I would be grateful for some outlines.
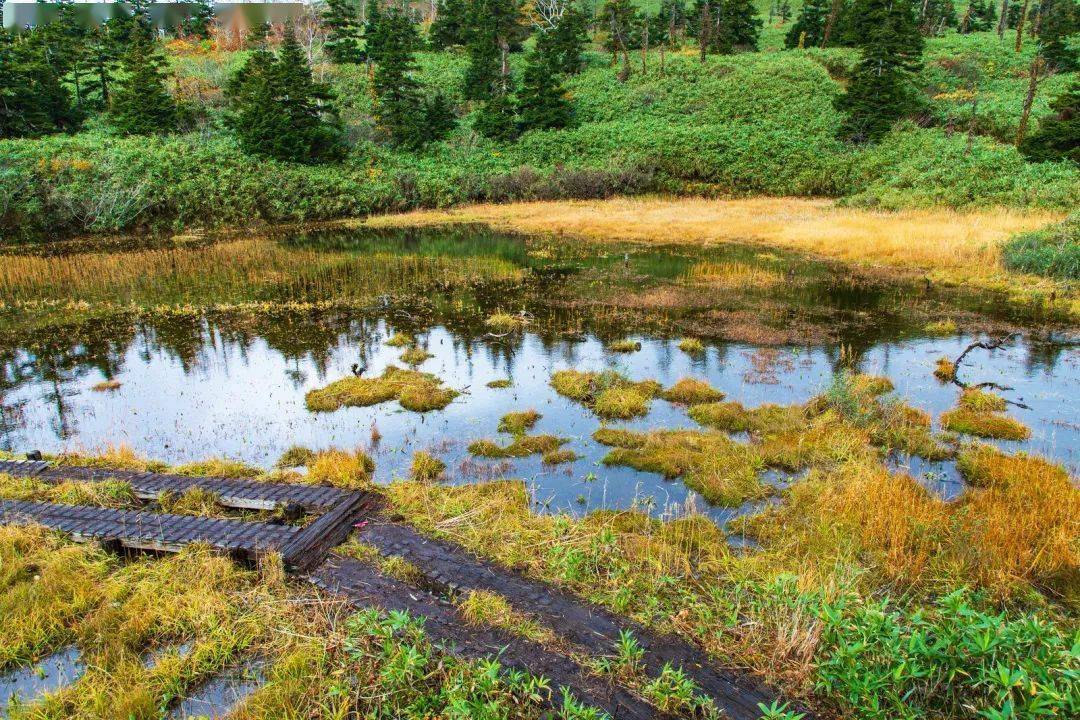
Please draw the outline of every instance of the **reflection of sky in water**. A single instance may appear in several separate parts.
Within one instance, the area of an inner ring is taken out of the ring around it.
[[[571,510],[631,506],[636,498],[650,498],[657,509],[685,504],[693,496],[679,481],[599,463],[607,450],[590,439],[600,423],[588,410],[554,393],[547,382],[555,370],[616,368],[634,379],[655,378],[666,386],[687,375],[703,378],[745,405],[801,403],[826,387],[835,363],[835,349],[787,349],[762,372],[754,347],[739,345],[712,346],[702,358],[693,358],[678,350],[676,341],[644,340],[640,353],[609,354],[598,341],[546,343],[528,334],[509,351],[481,343],[465,344],[440,327],[421,337],[435,357],[420,366],[465,393],[443,411],[422,415],[401,411],[395,403],[313,415],[304,407],[304,392],[350,374],[350,366],[360,358],[354,334],[340,334],[329,350],[325,374],[313,358],[288,359],[260,337],[243,345],[210,332],[193,368],[152,341],[152,333],[138,335],[124,353],[117,379],[123,383],[119,391],[100,394],[89,389],[103,377],[95,370],[67,383],[66,425],[72,434],[62,441],[50,384],[33,379],[15,387],[4,399],[10,407],[25,401],[3,444],[15,450],[95,449],[108,444],[125,444],[149,456],[176,463],[218,455],[269,467],[290,445],[368,447],[373,422],[383,437],[373,454],[380,482],[406,474],[413,450],[429,449],[448,463],[451,483],[493,476],[521,477],[529,483],[540,506]],[[1071,400],[1080,397],[1077,348],[1069,348],[1045,361],[1031,363],[1027,346],[1017,345],[993,354],[974,350],[960,373],[969,381],[994,381],[1016,387],[1007,396],[1032,406],[1030,410],[1010,408],[1009,413],[1032,427],[1034,437],[1029,443],[1001,443],[1002,447],[1041,452],[1067,464],[1075,474],[1080,443],[1080,412]],[[939,384],[931,375],[937,357],[958,355],[969,339],[951,338],[898,342],[876,346],[866,353],[861,369],[890,376],[902,398],[936,416],[955,405],[958,388]],[[465,446],[474,438],[510,439],[495,432],[501,414],[532,407],[544,415],[532,432],[570,437],[569,447],[584,456],[575,463],[545,467],[538,456],[512,461],[470,460]],[[657,399],[648,417],[620,424],[637,429],[695,427],[682,408]],[[401,350],[378,343],[366,356],[371,376],[397,360]],[[952,467],[898,459],[917,476],[934,473],[929,483],[955,479]],[[515,382],[510,389],[489,389],[485,383],[507,376]],[[730,509],[717,508],[711,513],[718,521],[731,515]]]
[[[43,659],[38,663],[17,668],[0,677],[0,717],[4,717],[11,706],[18,703],[24,706],[31,703],[46,693],[54,692],[75,682],[82,676],[84,669],[78,649],[72,645]]]

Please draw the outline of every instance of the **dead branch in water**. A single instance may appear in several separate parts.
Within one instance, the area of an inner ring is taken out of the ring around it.
[[[959,379],[959,371],[961,362],[972,350],[981,349],[992,351],[999,349],[1008,342],[1017,337],[1019,333],[1011,333],[993,341],[977,341],[969,344],[953,362],[954,370],[952,382],[963,389],[992,389],[1002,393],[1015,389],[1010,386],[1006,386],[990,381],[978,383],[966,383]],[[1030,407],[1023,403],[1002,398],[1007,404],[1024,409],[1030,409]]]

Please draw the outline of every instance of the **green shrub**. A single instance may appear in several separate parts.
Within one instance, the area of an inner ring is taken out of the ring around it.
[[[1062,222],[1036,231],[1017,235],[1010,239],[1003,248],[1003,260],[1006,267],[1012,270],[1065,279],[1080,280],[1080,215],[1074,214]]]

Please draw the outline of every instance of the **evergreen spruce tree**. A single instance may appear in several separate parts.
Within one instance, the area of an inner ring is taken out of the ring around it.
[[[867,4],[867,24],[870,29],[860,48],[862,57],[854,72],[846,93],[837,98],[836,105],[846,116],[841,127],[841,136],[856,141],[876,140],[886,133],[897,120],[911,114],[919,106],[911,76],[920,68],[923,40],[915,24],[912,5],[906,0],[870,0]]]
[[[164,67],[166,62],[155,45],[141,33],[132,33],[130,44],[122,62],[123,75],[119,81],[111,103],[110,111],[111,123],[122,134],[144,135],[169,132],[176,127],[178,119],[177,105],[166,88]]]
[[[1036,132],[1027,138],[1020,147],[1021,152],[1030,160],[1040,162],[1068,159],[1080,164],[1080,80],[1074,78],[1069,87],[1051,103],[1050,107],[1054,114],[1041,121]]]
[[[997,18],[996,5],[993,0],[971,0],[957,30],[964,34],[975,32],[987,31],[994,27]]]
[[[572,7],[567,9],[554,28],[540,32],[536,42],[536,49],[546,60],[555,72],[566,74],[575,74],[581,71],[583,63],[583,51],[588,40],[586,16],[580,11]]]
[[[368,0],[365,13],[364,32],[364,50],[368,64],[379,62],[383,40],[382,25],[383,14],[378,0]]]
[[[464,93],[468,100],[483,101],[491,95],[505,95],[511,92],[511,84],[509,68],[509,54],[511,46],[521,39],[522,29],[517,6],[513,0],[471,0],[468,16],[468,31],[466,39],[466,49],[470,64],[466,71]]]
[[[373,83],[376,96],[375,113],[377,123],[399,144],[413,148],[419,147],[425,142],[424,119],[424,107],[421,97],[419,84],[413,77],[415,66],[414,53],[419,43],[419,36],[414,25],[405,13],[394,7],[380,18],[379,27],[380,39],[377,65],[375,69]]]
[[[440,0],[436,17],[429,29],[429,39],[432,46],[437,49],[444,49],[451,46],[464,45],[467,37],[468,7],[466,0]]]
[[[304,52],[297,40],[292,23],[287,23],[283,42],[276,58],[264,47],[258,48],[226,86],[226,95],[230,103],[230,111],[226,119],[227,125],[236,133],[244,151],[281,160],[309,163],[339,158],[344,150],[330,100],[328,87],[314,81]]]
[[[424,107],[425,129],[425,140],[431,142],[442,140],[454,130],[457,124],[457,117],[451,103],[443,93],[437,92],[425,99]]]
[[[1076,0],[1044,0],[1043,15],[1039,28],[1038,36],[1042,54],[1050,67],[1057,72],[1067,72],[1080,69],[1080,38],[1075,37],[1080,33],[1080,3]]]
[[[358,64],[364,62],[364,54],[360,46],[361,28],[356,6],[349,0],[326,0],[326,6],[322,15],[322,20],[328,31],[325,47],[326,52],[332,61],[338,64]]]
[[[185,34],[196,38],[205,39],[209,38],[216,19],[212,0],[194,0],[190,10],[190,15],[184,19],[181,28]]]
[[[517,135],[517,122],[513,99],[510,92],[500,92],[494,94],[485,102],[481,105],[474,122],[474,127],[476,131],[485,136],[496,140],[505,141],[513,140]]]
[[[25,37],[16,37],[0,26],[0,138],[33,137],[60,131],[72,131],[78,128],[81,117],[72,104],[70,94],[46,59],[44,43],[32,33]]]
[[[722,0],[717,16],[719,25],[714,36],[718,51],[723,54],[732,54],[735,50],[752,51],[757,50],[759,33],[763,23],[756,15],[756,9],[753,0]]]
[[[831,4],[830,0],[806,0],[801,8],[798,18],[789,30],[785,38],[785,45],[788,49],[799,47],[801,41],[804,48],[819,47],[823,41],[825,24],[829,13]]]
[[[556,129],[568,127],[572,118],[572,108],[565,95],[565,91],[558,81],[558,74],[553,66],[552,59],[544,55],[539,47],[529,56],[527,65],[522,77],[522,85],[517,97],[520,131],[536,129]]]

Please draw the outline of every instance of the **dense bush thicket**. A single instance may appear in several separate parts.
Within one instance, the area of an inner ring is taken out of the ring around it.
[[[498,143],[473,133],[468,116],[448,138],[415,152],[381,142],[374,126],[367,71],[363,65],[316,65],[316,74],[331,85],[350,150],[340,165],[304,166],[247,156],[223,126],[224,100],[219,89],[249,53],[218,53],[188,48],[169,52],[177,87],[202,121],[184,135],[128,139],[93,130],[76,135],[0,141],[0,233],[8,237],[45,231],[56,234],[244,222],[310,220],[471,201],[600,196],[645,191],[832,196],[879,207],[1004,205],[1070,208],[1080,204],[1080,173],[1074,163],[1029,163],[1010,145],[960,131],[899,126],[874,147],[851,146],[836,139],[843,116],[833,105],[857,59],[855,50],[836,48],[710,56],[703,65],[690,50],[668,54],[662,76],[653,55],[648,73],[636,72],[620,83],[605,54],[586,54],[584,71],[565,80],[576,122],[566,130],[530,130],[511,143]],[[420,53],[416,78],[426,86],[439,88],[456,104],[462,96],[466,59],[460,51]],[[930,42],[930,57],[942,57],[934,43],[965,48],[976,55],[997,42],[990,34],[979,44],[951,36]],[[521,77],[527,55],[511,55],[514,76]],[[984,67],[994,66],[997,50],[986,50]],[[948,64],[937,63],[934,78],[949,73]],[[1000,109],[1005,124],[1015,121],[1011,109]]]

